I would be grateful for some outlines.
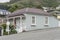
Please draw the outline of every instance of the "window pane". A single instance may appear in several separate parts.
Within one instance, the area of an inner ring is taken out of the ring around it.
[[[45,17],[45,24],[48,24],[48,17]]]
[[[32,24],[35,24],[35,17],[33,15],[32,20]]]

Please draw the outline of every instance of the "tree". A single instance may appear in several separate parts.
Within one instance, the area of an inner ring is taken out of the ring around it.
[[[43,7],[50,7],[54,8],[60,4],[56,1],[58,0],[20,0],[20,1],[13,3],[11,7],[10,5],[9,11],[13,12],[14,11],[18,9],[25,8],[27,7],[32,8],[32,7],[41,9]],[[14,1],[15,0],[13,0],[13,1]],[[17,1],[18,0],[16,0],[16,1]]]
[[[54,7],[54,8],[60,4],[56,1],[58,0],[42,0],[41,3],[42,6],[47,7]]]
[[[31,0],[25,0],[27,1],[22,1],[12,4],[8,10],[12,12],[18,9],[30,7],[29,8],[35,7],[33,8],[42,8],[39,2],[39,4],[38,5],[38,1],[36,5],[36,2],[35,2]]]
[[[11,12],[16,11],[14,10],[18,9],[18,7],[15,3],[13,6],[12,4],[8,10]]]

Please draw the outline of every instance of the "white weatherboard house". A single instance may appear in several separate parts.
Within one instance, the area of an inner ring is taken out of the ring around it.
[[[60,25],[60,23],[58,23],[59,19],[58,21],[57,17],[54,16],[50,13],[46,12],[41,9],[33,8],[25,8],[18,10],[9,15],[7,15],[9,22],[13,25],[15,25],[17,32],[27,31],[32,30],[40,29],[49,28],[59,27]],[[58,24],[59,24],[59,25],[58,26]]]

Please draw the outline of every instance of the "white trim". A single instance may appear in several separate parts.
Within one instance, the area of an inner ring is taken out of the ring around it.
[[[7,19],[17,18],[21,16],[16,16],[14,17],[10,17]]]
[[[36,24],[36,16],[32,16],[31,19],[31,25],[37,25]],[[33,24],[32,21],[32,17],[35,17],[35,23]]]
[[[3,36],[3,28],[1,31],[1,35]]]
[[[22,20],[22,16],[20,16],[20,30],[18,31],[22,32],[23,30]]]
[[[50,25],[49,24],[49,16],[47,16],[45,16],[44,24],[45,23],[44,25]],[[46,20],[46,17],[48,18],[48,23],[46,24],[45,22]]]
[[[2,18],[2,23],[3,25],[3,21],[4,21]]]

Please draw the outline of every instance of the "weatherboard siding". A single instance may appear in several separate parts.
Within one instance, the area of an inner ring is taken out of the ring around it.
[[[26,13],[27,14],[24,14],[26,18],[25,19],[24,21],[23,19],[23,26],[22,24],[23,28],[27,28],[24,30],[28,31],[31,30],[42,29],[47,28],[58,27],[58,19],[56,17],[52,16],[47,16],[49,17],[49,21],[48,19],[49,23],[48,26],[45,26],[45,16],[47,15],[42,15],[34,14],[28,13],[30,14]],[[32,16],[36,16],[36,25],[34,26],[32,26],[31,22],[31,18]],[[13,20],[11,20],[10,21],[13,25]],[[16,19],[18,20],[20,19]],[[15,21],[17,22],[19,21]],[[19,24],[18,26],[20,26]]]
[[[25,24],[27,32],[29,30],[41,29],[46,28],[58,27],[58,19],[57,21],[56,17],[52,16],[48,16],[49,18],[49,25],[47,26],[45,26],[45,16],[43,15],[31,14],[32,13],[28,14],[29,13],[25,14],[26,17]],[[36,16],[36,25],[34,26],[31,25],[31,18],[32,16]]]

